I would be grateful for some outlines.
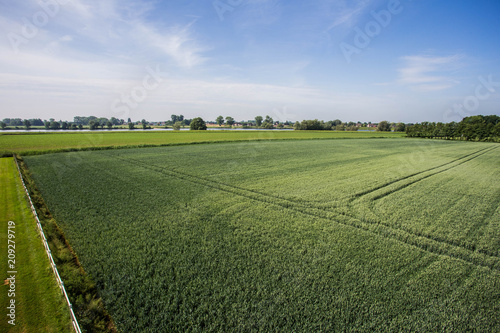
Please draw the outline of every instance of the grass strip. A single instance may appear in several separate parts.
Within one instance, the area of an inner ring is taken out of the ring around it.
[[[0,306],[3,310],[0,322],[0,332],[71,332],[72,328],[68,309],[51,269],[32,214],[25,197],[25,193],[12,158],[1,158],[0,163],[0,219],[2,227],[0,231],[0,252],[5,260],[0,260],[0,270],[3,276],[0,297]],[[7,261],[8,245],[8,221],[15,222],[15,228],[10,229],[15,231],[15,238],[10,239],[15,242],[15,263]],[[13,322],[9,323],[12,318],[6,316],[11,300],[15,300],[15,317]],[[5,284],[5,280],[13,275],[15,276],[14,289],[9,284]],[[8,271],[15,271],[15,274],[7,274]],[[9,267],[9,263],[15,265]]]

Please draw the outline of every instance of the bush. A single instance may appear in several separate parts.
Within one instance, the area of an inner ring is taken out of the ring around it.
[[[389,132],[391,131],[391,127],[389,123],[390,122],[385,121],[381,121],[378,125],[377,127],[377,131],[382,131]]]
[[[173,125],[173,129],[176,130],[180,130],[181,126],[182,126],[182,122],[178,121]]]
[[[194,118],[191,122],[190,126],[190,130],[207,130],[207,127],[205,121],[200,117],[196,118]]]

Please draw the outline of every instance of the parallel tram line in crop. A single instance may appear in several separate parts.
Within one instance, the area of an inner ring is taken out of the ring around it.
[[[386,194],[377,196],[370,200],[376,200],[381,198],[389,194],[404,188],[419,181],[429,177],[451,169],[482,155],[496,149],[498,147],[490,147],[488,148],[484,148],[451,161],[428,169],[420,171],[386,183],[368,190],[357,193],[349,200],[352,201],[382,189],[386,188],[391,185],[408,179],[431,171],[442,168],[449,165],[460,162],[447,168],[425,176],[402,186]]]
[[[498,147],[494,147],[489,149],[480,151],[473,156],[464,160],[461,158],[459,163],[453,165],[446,168],[424,176],[405,184],[399,186],[395,189],[382,194],[378,195],[371,199],[373,201],[378,200],[388,195],[392,194],[409,186],[423,180],[436,175],[454,168],[459,166],[472,160],[491,151],[496,149]],[[458,161],[458,160],[451,162],[454,163]],[[426,172],[430,170],[424,171]]]
[[[349,209],[330,212],[327,207],[316,207],[312,203],[297,202],[291,199],[286,199],[203,178],[180,171],[152,165],[144,162],[116,156],[121,160],[148,170],[160,173],[164,175],[242,197],[291,210],[316,218],[324,219],[347,226],[352,227],[390,239],[396,240],[434,254],[441,255],[463,260],[475,265],[489,268],[500,271],[500,256],[490,251],[480,250],[455,243],[444,238],[410,230],[403,227],[396,227],[380,220],[376,221],[365,217],[360,217],[350,213]],[[416,181],[419,181],[451,169],[498,148],[494,147],[480,150],[436,167],[417,173],[420,174],[446,166],[450,166],[426,176]],[[414,175],[398,180],[399,181],[413,177]],[[451,166],[449,164],[460,162]],[[349,208],[350,204],[344,208]]]
[[[493,206],[492,204],[489,209],[485,216],[482,220],[478,221],[473,225],[472,229],[475,230],[479,229],[485,222],[486,221],[494,215],[497,209],[499,209],[499,207],[497,206]],[[500,192],[499,192],[496,197],[496,202],[500,202]],[[484,230],[481,229],[481,234],[484,234]],[[498,252],[500,256],[500,249]]]

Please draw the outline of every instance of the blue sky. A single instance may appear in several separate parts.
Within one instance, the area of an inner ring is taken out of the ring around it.
[[[310,119],[377,122],[387,120],[395,122],[456,121],[474,114],[500,114],[500,2],[496,0],[457,1],[419,0],[320,0],[316,1],[250,0],[93,1],[87,0],[3,0],[0,6],[0,118],[10,117],[72,120],[75,115],[141,119],[157,121],[169,119],[171,114],[182,114],[187,118],[200,117],[213,121],[218,115],[231,116],[237,120],[247,120],[259,115],[269,115],[279,121]]]

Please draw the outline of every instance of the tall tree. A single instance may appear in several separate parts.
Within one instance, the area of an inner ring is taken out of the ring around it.
[[[258,127],[260,127],[261,126],[263,121],[263,117],[261,116],[256,116],[255,119],[257,128]]]
[[[99,125],[100,125],[98,121],[96,120],[92,120],[89,122],[89,126],[90,130],[94,130],[98,129]]]
[[[222,117],[221,115],[216,118],[216,123],[220,126],[224,124],[224,120],[223,115]]]
[[[233,118],[229,116],[227,116],[226,119],[226,123],[230,126],[232,126],[235,122],[234,118]]]
[[[384,131],[388,132],[391,131],[391,127],[389,123],[390,122],[385,121],[381,121],[378,125],[377,127],[377,131]]]
[[[193,130],[206,130],[207,128],[205,121],[200,117],[197,117],[192,120],[190,124],[190,129]]]
[[[60,125],[61,126],[59,122],[55,121],[52,121],[50,124],[50,129],[55,130],[56,130],[60,129]]]
[[[266,115],[266,117],[262,124],[262,128],[263,127],[267,129],[271,129],[274,128],[274,122],[273,118],[272,118],[268,115]]]
[[[395,127],[395,132],[405,132],[405,124],[400,122],[401,123],[398,123]]]

